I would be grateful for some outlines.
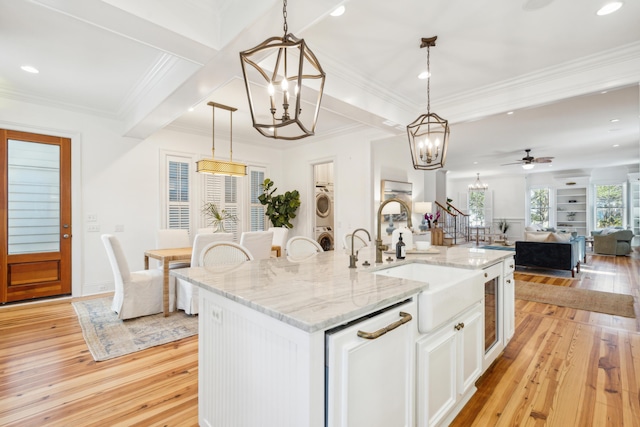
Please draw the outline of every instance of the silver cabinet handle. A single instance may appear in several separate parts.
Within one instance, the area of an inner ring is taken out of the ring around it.
[[[395,322],[374,332],[370,332],[358,331],[357,336],[365,339],[369,339],[373,340],[402,325],[412,320],[411,314],[404,312],[400,312],[399,315],[403,318]]]
[[[68,234],[63,234],[63,238],[66,239],[67,239],[71,236]]]

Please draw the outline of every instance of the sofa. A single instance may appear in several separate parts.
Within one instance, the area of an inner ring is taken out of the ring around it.
[[[580,271],[580,265],[581,261],[586,262],[586,244],[584,236],[573,236],[569,233],[561,233],[535,231],[531,232],[525,232],[525,241],[516,241],[516,248],[515,263],[517,266],[564,270],[571,271],[573,277],[575,277],[575,273]]]
[[[604,229],[590,232],[593,238],[593,252],[597,254],[616,255],[628,255],[631,251],[631,241],[634,236],[632,231],[623,229],[613,228],[606,228]]]

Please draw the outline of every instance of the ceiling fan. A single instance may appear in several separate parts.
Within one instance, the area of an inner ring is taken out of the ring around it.
[[[529,169],[533,168],[535,163],[551,163],[554,157],[534,157],[530,155],[531,149],[525,149],[526,154],[527,155],[520,160],[516,162],[504,164],[501,166],[509,165],[518,164],[522,165],[524,169]]]

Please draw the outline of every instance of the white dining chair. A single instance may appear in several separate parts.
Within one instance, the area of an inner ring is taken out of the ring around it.
[[[285,227],[271,227],[267,230],[273,232],[272,246],[278,246],[280,249],[280,253],[284,252],[286,246],[289,229]]]
[[[179,248],[184,248],[192,246],[188,231],[184,229],[159,229],[156,234],[156,249]],[[189,263],[183,262],[175,262],[170,264],[169,269],[189,267]],[[159,262],[159,268],[162,269],[163,265]]]
[[[320,244],[316,241],[312,239],[305,236],[295,236],[288,240],[286,247],[286,252],[287,256],[296,257],[316,254],[324,251]]]
[[[247,261],[254,260],[248,249],[239,244],[232,242],[215,242],[206,246],[202,251],[200,257],[200,266],[209,267],[238,264]]]
[[[216,230],[213,228],[198,228],[196,234],[195,233],[194,238],[195,240],[195,235],[202,234],[211,234],[215,232]]]
[[[271,231],[256,231],[254,232],[242,232],[240,239],[240,245],[248,249],[254,260],[267,259],[271,257],[271,249],[274,233]]]
[[[129,319],[163,312],[163,271],[157,269],[143,270],[131,272],[120,243],[115,236],[106,234],[101,236],[113,272],[115,288],[111,309],[118,314],[118,319]],[[170,296],[174,294],[175,289],[170,289]],[[172,298],[170,298],[170,307],[173,307]]]
[[[176,278],[176,308],[179,310],[184,310],[185,314],[191,315],[198,314],[198,287],[180,278]],[[231,242],[233,238],[233,233],[206,233],[196,235],[194,239],[190,267],[196,267],[200,266],[200,257],[204,248],[215,242]]]

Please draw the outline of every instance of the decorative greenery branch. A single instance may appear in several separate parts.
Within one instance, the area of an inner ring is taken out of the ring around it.
[[[225,222],[228,221],[233,223],[237,223],[238,219],[237,215],[227,211],[224,209],[220,210],[214,202],[208,202],[203,205],[202,211],[205,216],[208,220],[208,224],[214,227],[216,231],[220,231],[225,232]]]

